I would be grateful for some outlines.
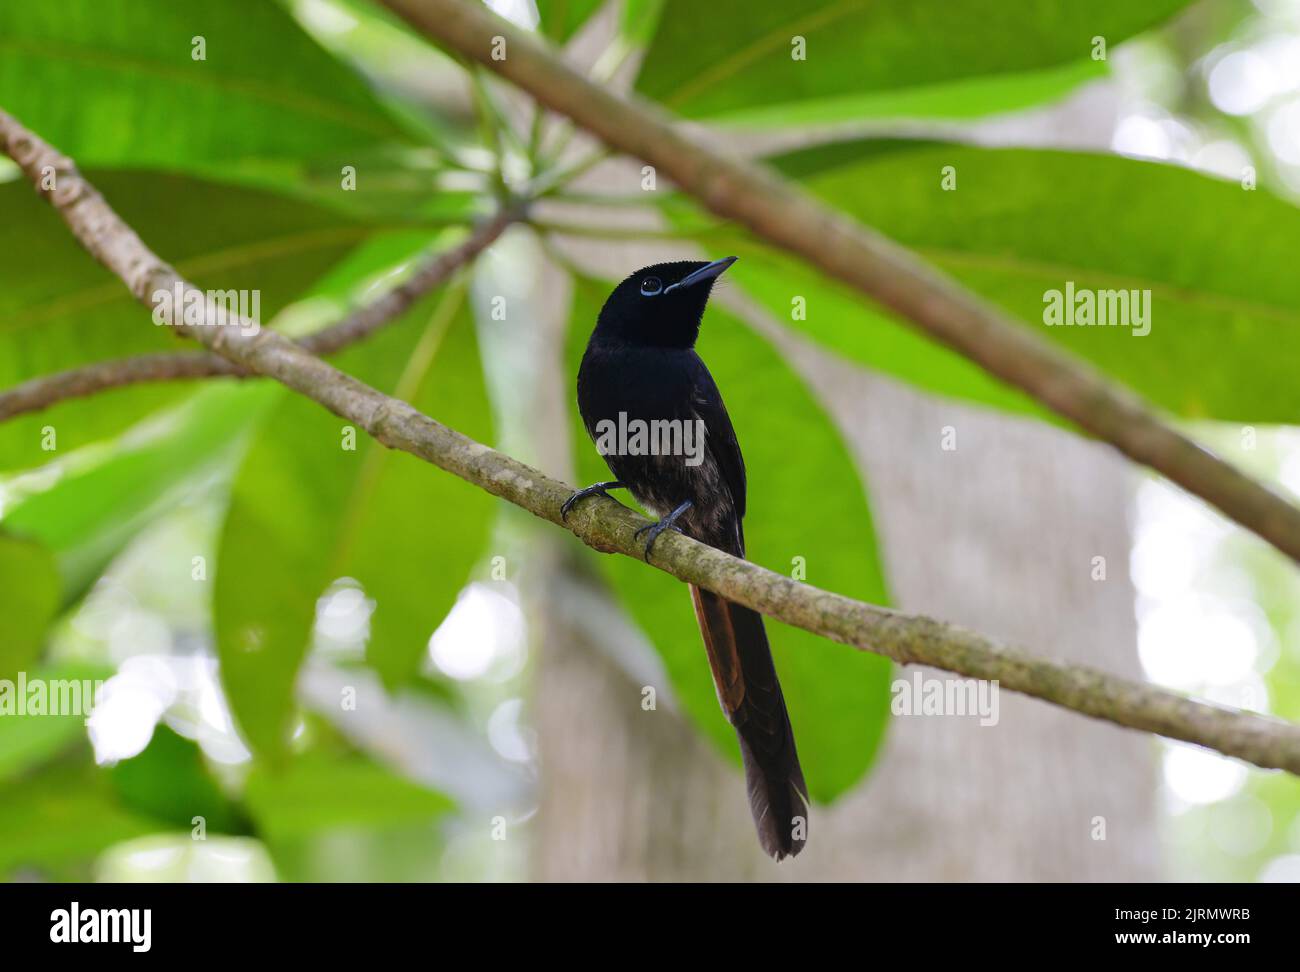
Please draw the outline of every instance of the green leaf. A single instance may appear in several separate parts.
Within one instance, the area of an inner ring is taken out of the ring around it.
[[[1252,191],[1180,168],[1108,156],[1020,149],[994,150],[952,145],[860,142],[785,156],[776,165],[827,201],[896,240],[1007,310],[1036,333],[1067,348],[1181,417],[1286,423],[1300,415],[1300,384],[1294,380],[1294,362],[1300,355],[1300,295],[1292,284],[1294,255],[1300,248],[1300,211],[1262,190]],[[737,275],[763,292],[772,309],[788,320],[794,293],[808,297],[808,322],[792,322],[854,357],[935,390],[1037,412],[1020,393],[999,387],[927,339],[905,337],[840,287],[790,273],[784,260]],[[1045,293],[1065,288],[1069,280],[1078,288],[1151,290],[1150,332],[1139,338],[1134,327],[1065,327],[1044,325]],[[941,190],[942,167],[954,166],[957,190]]]
[[[741,259],[727,272],[731,282],[753,296],[777,318],[818,341],[822,345],[850,359],[904,379],[921,388],[1010,410],[1047,417],[1048,413],[1020,391],[1003,384],[967,358],[936,343],[917,330],[887,315],[856,293],[788,254],[761,246],[749,238],[702,234],[718,252],[734,253]]]
[[[864,487],[845,444],[808,389],[771,346],[731,316],[712,306],[707,312],[698,347],[722,391],[744,453],[749,485],[745,530],[749,559],[786,575],[804,568],[809,583],[852,597],[886,604],[886,587]],[[768,619],[769,634],[811,795],[828,802],[852,787],[872,764],[888,721],[892,667],[888,660],[843,646]],[[721,714],[687,588],[675,579],[623,557],[600,558],[608,579],[659,652],[680,703],[694,724],[736,761],[740,759],[734,731]],[[569,351],[574,373],[600,304],[611,286],[582,282],[575,305]],[[574,411],[579,475],[584,484],[608,478],[608,473]]]
[[[263,766],[255,767],[246,784],[245,801],[258,826],[269,842],[295,841],[330,829],[358,827],[375,830],[408,824],[432,822],[455,807],[448,797],[405,779],[362,757],[338,758],[312,754],[299,757],[280,772]]]
[[[9,704],[0,699],[0,747],[0,783],[16,778],[62,753],[78,741],[86,743],[85,713],[57,715],[18,714],[18,695],[22,687],[15,681],[13,685],[0,688],[0,692],[12,692],[13,712],[9,711]],[[70,680],[89,681],[91,686],[108,678],[113,671],[98,666],[76,665],[60,665],[41,668],[30,674],[23,684],[29,684],[31,679],[40,679],[47,683]]]
[[[1086,60],[1030,71],[985,75],[894,90],[854,91],[844,95],[793,102],[761,103],[731,112],[716,120],[719,125],[754,128],[825,125],[870,119],[913,118],[958,120],[1019,110],[1059,99],[1082,84],[1106,76],[1105,63]]]
[[[249,449],[232,488],[232,501],[221,536],[215,591],[215,619],[222,678],[240,727],[254,751],[273,758],[281,752],[292,713],[293,684],[310,642],[318,600],[333,580],[355,578],[375,603],[366,658],[392,687],[414,675],[432,634],[483,553],[495,507],[489,496],[409,455],[388,450],[302,396],[283,394]],[[463,308],[463,290],[456,286],[431,313],[428,300],[397,323],[339,357],[341,369],[482,441],[491,440],[490,417],[472,321]]]
[[[1300,352],[1300,302],[1289,272],[1300,244],[1300,212],[1275,196],[1167,165],[1079,153],[941,146],[900,146],[894,151],[859,144],[860,159],[806,177],[812,191],[908,247],[1014,314],[1036,333],[1062,345],[1181,417],[1292,423],[1300,412],[1300,388],[1292,366]],[[1151,290],[1151,332],[1138,338],[1134,327],[1045,327],[1044,292],[1064,289],[1067,281],[1092,290]],[[956,165],[958,191],[940,191],[940,169]],[[784,166],[810,166],[816,156],[788,157]]]
[[[39,657],[48,627],[54,618],[59,599],[60,583],[56,560],[53,553],[41,543],[0,533],[0,618],[5,618],[5,634],[0,640],[0,679],[9,679],[25,669]]]
[[[845,99],[848,111],[871,107],[866,101],[855,106],[851,98],[875,95],[909,98],[913,89],[933,89],[966,79],[1037,72],[1092,58],[1093,37],[1103,36],[1110,47],[1161,22],[1185,6],[1189,0],[1152,0],[1138,5],[1126,0],[1094,0],[1086,5],[1022,0],[990,3],[979,0],[815,0],[795,5],[775,0],[753,0],[740,10],[727,4],[702,5],[691,0],[666,0],[657,30],[636,83],[641,93],[686,116],[712,118],[740,111],[806,103],[824,99]],[[998,107],[991,88],[979,99],[982,110]],[[805,59],[794,59],[796,36],[806,40]],[[1013,85],[1011,101],[1023,103],[1023,89]],[[935,98],[931,104],[942,111],[944,102]]]
[[[258,291],[262,321],[266,321],[372,231],[371,227],[321,208],[271,194],[154,172],[105,171],[88,174],[110,203],[155,251],[201,288]],[[56,213],[25,184],[0,185],[0,324],[0,387],[84,363],[141,353],[184,349],[170,328],[157,326],[121,283],[83,250]],[[79,447],[119,432],[139,418],[189,392],[183,383],[161,383],[133,386],[59,404],[43,412],[21,416],[0,425],[0,468],[21,468],[49,461]],[[52,430],[54,450],[43,448],[51,443],[44,430]]]
[[[203,756],[197,744],[182,737],[165,725],[155,726],[151,741],[141,753],[114,766],[109,772],[113,786],[125,808],[158,821],[160,825],[187,830],[194,827],[194,817],[202,817],[206,831],[233,834],[249,833],[235,805],[224,795],[206,767]]]
[[[107,778],[88,759],[55,765],[36,776],[0,785],[0,875],[9,875],[17,869],[35,868],[45,873],[83,864],[110,845],[161,829],[154,822],[121,806]]]
[[[5,527],[44,542],[57,558],[58,607],[65,610],[78,600],[133,538],[173,503],[177,495],[201,478],[231,462],[240,439],[266,408],[273,388],[269,384],[214,383],[202,388],[174,409],[125,435],[112,450],[105,450],[63,472],[53,486],[17,502],[2,520]]]
[[[619,27],[621,36],[630,43],[643,47],[648,45],[658,27],[659,17],[661,16],[664,0],[624,0],[622,7]]]
[[[601,5],[604,0],[537,0],[541,31],[554,42],[562,44],[572,37],[587,21]]]
[[[295,0],[287,5],[304,30],[310,33],[321,45],[364,77],[382,103],[420,143],[426,145],[449,145],[474,137],[474,119],[453,109],[444,115],[429,93],[463,83],[463,64],[430,42],[394,12],[372,0],[328,0],[325,4]]]
[[[307,160],[339,159],[383,141],[404,139],[404,133],[384,111],[364,82],[311,39],[279,4],[258,0],[224,0],[198,11],[169,0],[69,0],[56,10],[46,5],[17,3],[0,5],[0,105],[83,165],[115,165],[180,169],[230,180],[242,165],[286,167],[290,173]],[[198,39],[204,43],[203,59],[196,59]]]

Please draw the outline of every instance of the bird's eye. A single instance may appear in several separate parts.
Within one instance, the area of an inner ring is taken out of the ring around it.
[[[653,296],[659,294],[662,290],[662,283],[660,279],[656,277],[649,277],[642,280],[641,284],[640,291],[643,296]]]

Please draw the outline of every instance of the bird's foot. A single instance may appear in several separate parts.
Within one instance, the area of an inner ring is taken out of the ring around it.
[[[645,560],[649,560],[652,547],[658,536],[667,530],[672,530],[681,534],[681,529],[676,525],[676,521],[692,507],[692,501],[686,500],[672,511],[669,515],[654,523],[641,527],[635,532],[634,537],[638,537],[643,533],[649,534],[645,547]]]
[[[568,514],[577,502],[592,495],[608,496],[607,490],[617,488],[624,488],[625,484],[620,481],[609,481],[595,484],[575,492],[565,501],[561,508],[561,515],[562,521],[566,520]]]

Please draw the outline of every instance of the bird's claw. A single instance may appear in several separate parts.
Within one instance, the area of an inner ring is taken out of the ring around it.
[[[680,534],[684,532],[675,523],[693,504],[689,500],[682,503],[667,516],[658,521],[639,528],[634,532],[634,538],[639,538],[642,533],[649,533],[644,550],[645,560],[649,560],[652,548],[656,539],[667,530],[671,530]]]
[[[609,482],[598,483],[586,488],[578,490],[571,495],[563,504],[560,510],[562,522],[566,520],[568,514],[577,502],[589,496],[598,495],[608,497],[608,489],[623,487],[623,482],[613,481]]]
[[[658,536],[668,529],[681,534],[681,529],[675,525],[669,524],[661,521],[641,527],[635,532],[634,537],[638,537],[643,533],[650,532],[644,548],[645,560],[649,560],[653,545]]]

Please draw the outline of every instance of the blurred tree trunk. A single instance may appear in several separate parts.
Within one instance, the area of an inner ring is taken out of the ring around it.
[[[975,717],[895,716],[881,758],[863,784],[832,807],[814,807],[807,851],[796,861],[773,865],[757,849],[741,775],[678,718],[640,709],[641,681],[609,658],[609,626],[592,622],[590,609],[571,610],[577,578],[568,570],[552,570],[541,601],[553,608],[534,614],[538,672],[533,714],[540,744],[541,792],[533,877],[543,880],[869,880],[1000,881],[1154,880],[1160,876],[1155,814],[1155,751],[1150,739],[1009,693],[1002,694],[998,725],[982,728]],[[790,342],[792,357],[823,393],[865,469],[895,602],[903,609],[934,614],[1051,655],[1138,677],[1132,586],[1128,577],[1128,471],[1108,450],[1053,428],[942,402],[833,359],[799,342]],[[940,449],[944,426],[956,429],[956,451]],[[1105,580],[1094,580],[1094,557],[1105,557]]]

